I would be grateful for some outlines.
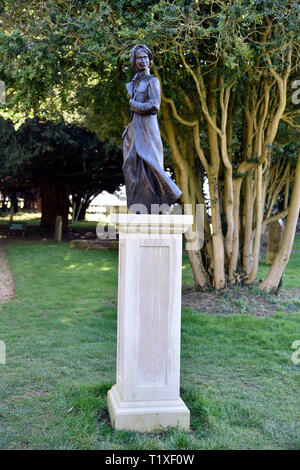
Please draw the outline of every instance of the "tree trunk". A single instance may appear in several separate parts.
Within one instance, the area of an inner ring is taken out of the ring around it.
[[[56,217],[58,215],[62,216],[63,226],[63,230],[64,232],[68,231],[68,221],[69,205],[70,205],[66,183],[63,181],[42,181],[40,185],[41,203],[42,208],[41,227],[48,230],[54,230]]]
[[[24,204],[23,209],[24,211],[29,210],[31,210],[32,209],[33,201],[27,197],[24,197]]]
[[[16,192],[12,192],[10,196],[11,204],[13,207],[14,213],[17,213],[18,211],[18,201],[17,194]]]
[[[212,172],[209,176],[209,187],[210,195],[211,213],[212,235],[213,257],[213,265],[214,287],[219,290],[225,286],[224,251],[224,244],[221,225],[220,211],[219,200],[218,177]]]
[[[217,85],[217,78],[216,74],[211,80],[209,84],[208,103],[212,118],[210,123],[208,119],[207,122],[208,142],[211,162],[207,176],[208,178],[210,199],[212,234],[213,258],[213,267],[214,287],[217,289],[221,289],[225,287],[225,258],[224,241],[222,232],[219,189],[219,180],[220,158],[218,142],[218,134],[212,124],[212,122],[216,128],[217,120],[217,111],[216,100],[214,95],[214,91]]]
[[[169,143],[176,168],[177,183],[182,192],[182,197],[184,204],[190,205],[191,212],[193,212],[189,183],[189,171],[187,162],[183,157],[178,145],[176,138],[176,133],[174,124],[172,121],[169,108],[167,104],[163,103],[162,110],[163,110],[165,126]],[[195,283],[205,290],[209,284],[209,277],[204,267],[199,250],[188,250],[188,254],[192,267]],[[189,231],[184,235],[188,244],[191,240],[189,238]]]
[[[277,289],[283,274],[285,267],[289,260],[293,245],[299,213],[300,205],[300,151],[299,151],[292,194],[284,233],[282,243],[280,249],[268,274],[260,286],[260,290],[266,290]]]
[[[240,193],[242,181],[242,177],[234,180],[233,184],[234,190],[233,192],[234,196],[234,205],[233,203],[234,209],[233,213],[234,223],[233,241],[232,250],[232,254],[230,259],[229,268],[228,273],[229,271],[229,277],[230,281],[234,281],[234,275],[237,268],[238,259],[240,242],[239,243],[240,227]]]
[[[177,166],[176,175],[178,184],[183,194],[183,202],[192,206],[194,216],[196,200],[199,204],[200,199],[196,192],[199,172],[191,157],[193,153],[200,158],[201,173],[207,176],[209,189],[210,214],[205,222],[205,246],[200,255],[196,252],[189,255],[196,283],[202,286],[206,284],[207,277],[217,290],[225,287],[227,278],[231,282],[236,282],[238,265],[242,264],[249,283],[255,281],[259,263],[262,229],[264,225],[265,205],[266,196],[268,191],[275,200],[282,188],[280,181],[281,175],[275,171],[276,189],[275,194],[270,193],[270,183],[269,172],[272,146],[286,106],[287,81],[291,70],[291,50],[288,54],[287,67],[280,76],[269,62],[269,69],[266,74],[262,71],[254,78],[249,76],[249,84],[245,88],[242,124],[242,140],[238,150],[233,143],[233,131],[240,140],[239,131],[234,129],[237,123],[233,118],[235,81],[225,86],[223,76],[214,69],[209,76],[203,77],[200,63],[193,69],[180,47],[179,53],[184,67],[194,80],[197,92],[190,96],[182,89],[183,99],[180,103],[165,95],[162,85],[162,94],[165,136],[170,146],[174,162]],[[286,185],[285,205],[288,197],[288,185]],[[190,137],[192,130],[195,142]],[[198,107],[194,106],[198,98]],[[270,73],[274,80],[270,80]]]
[[[77,217],[77,221],[83,221],[85,219],[86,213],[87,210],[90,203],[88,200],[87,202],[83,203],[80,209],[80,212],[78,216]]]
[[[248,278],[247,283],[252,283],[256,278],[258,268],[260,253],[261,236],[264,208],[263,202],[262,179],[262,165],[259,165],[256,171],[256,209],[255,232],[253,244],[253,260],[252,269],[250,273]]]
[[[89,205],[91,201],[91,197],[86,197],[80,193],[75,193],[73,194],[72,195],[72,202],[76,204],[75,206],[76,220],[79,221],[83,221],[85,218],[86,212]],[[78,212],[78,211],[80,207],[80,211],[78,215]]]

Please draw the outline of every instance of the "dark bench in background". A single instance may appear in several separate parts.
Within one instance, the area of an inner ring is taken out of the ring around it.
[[[26,231],[26,223],[22,222],[11,222],[9,223],[8,234],[9,236],[15,234],[21,234],[24,238]]]

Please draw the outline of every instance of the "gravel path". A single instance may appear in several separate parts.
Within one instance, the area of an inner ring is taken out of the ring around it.
[[[0,239],[0,304],[7,302],[13,298],[14,294],[14,283],[10,267],[4,248],[3,242]]]

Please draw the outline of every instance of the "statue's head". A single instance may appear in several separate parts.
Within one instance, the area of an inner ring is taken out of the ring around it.
[[[133,70],[136,72],[143,70],[143,62],[146,67],[150,69],[152,65],[153,61],[153,56],[151,51],[147,46],[140,44],[134,46],[131,50],[130,55],[130,60]],[[148,59],[146,57],[147,55]]]

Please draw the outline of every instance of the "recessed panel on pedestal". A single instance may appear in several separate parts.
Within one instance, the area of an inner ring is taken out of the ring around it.
[[[169,246],[152,242],[152,243],[140,245],[139,252],[139,263],[138,284],[139,300],[137,312],[138,314],[138,347],[137,387],[142,386],[165,386],[167,382],[168,327],[169,305]],[[154,272],[152,266],[156,266],[158,268]]]
[[[124,266],[124,249],[125,251],[124,243],[120,242],[119,245],[119,273],[118,277],[119,281],[119,286],[122,281],[122,290],[121,287],[118,291],[118,333],[117,342],[118,346],[117,351],[117,382],[122,390],[123,365],[124,357],[124,332],[122,331],[123,327],[124,304],[124,300],[123,298],[126,287],[125,285],[126,281]]]

